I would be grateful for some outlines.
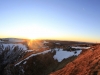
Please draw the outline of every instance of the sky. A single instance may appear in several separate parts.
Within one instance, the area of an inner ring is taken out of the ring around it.
[[[64,40],[80,41],[89,42],[100,42],[100,32],[99,34],[100,28],[100,0],[0,0],[0,38],[7,38],[11,37],[18,38],[24,38],[37,39],[35,38],[45,39]]]

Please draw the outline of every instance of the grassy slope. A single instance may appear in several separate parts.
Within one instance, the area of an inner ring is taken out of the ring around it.
[[[98,46],[92,47],[94,49],[90,49],[86,51],[81,54],[80,55],[79,57],[72,62],[71,62],[68,64],[62,69],[50,74],[51,75],[98,75],[96,74],[100,75],[100,45],[96,45]]]

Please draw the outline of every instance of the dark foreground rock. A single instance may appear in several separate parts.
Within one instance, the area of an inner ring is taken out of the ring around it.
[[[67,59],[65,59],[61,62],[58,62],[56,59],[55,61],[53,57],[55,53],[56,52],[51,53],[53,52],[49,52],[45,54],[41,54],[28,58],[30,59],[24,60],[20,60],[22,61],[19,65],[19,62],[17,63],[7,65],[4,70],[4,74],[2,75],[46,75],[50,74],[50,73],[58,70],[62,68],[68,63],[74,60],[77,56],[73,56]]]

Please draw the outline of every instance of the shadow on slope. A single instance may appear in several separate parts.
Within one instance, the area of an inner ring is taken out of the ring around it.
[[[19,46],[14,46],[14,44],[11,48],[9,45],[5,47],[3,46],[5,45],[0,44],[0,74],[3,75],[3,71],[5,67],[9,64],[12,64],[17,61],[21,58],[22,58],[25,53],[22,48],[18,47]]]
[[[52,51],[49,52],[44,54],[40,54],[35,56],[33,56],[27,59],[24,59],[19,63],[18,62],[13,64],[9,64],[5,69],[4,71],[4,75],[46,75],[50,74],[50,73],[60,69],[62,68],[68,63],[74,60],[77,56],[73,56],[67,59],[65,59],[61,62],[59,62],[52,57],[55,55],[56,51],[50,52]],[[24,57],[25,57],[24,55],[23,59]]]

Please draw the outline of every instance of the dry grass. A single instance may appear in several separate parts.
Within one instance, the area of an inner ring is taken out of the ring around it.
[[[99,75],[100,73],[100,45],[93,46],[94,50],[92,50],[90,49],[86,51],[79,55],[79,57],[72,62],[68,64],[62,69],[50,74],[51,75]]]

